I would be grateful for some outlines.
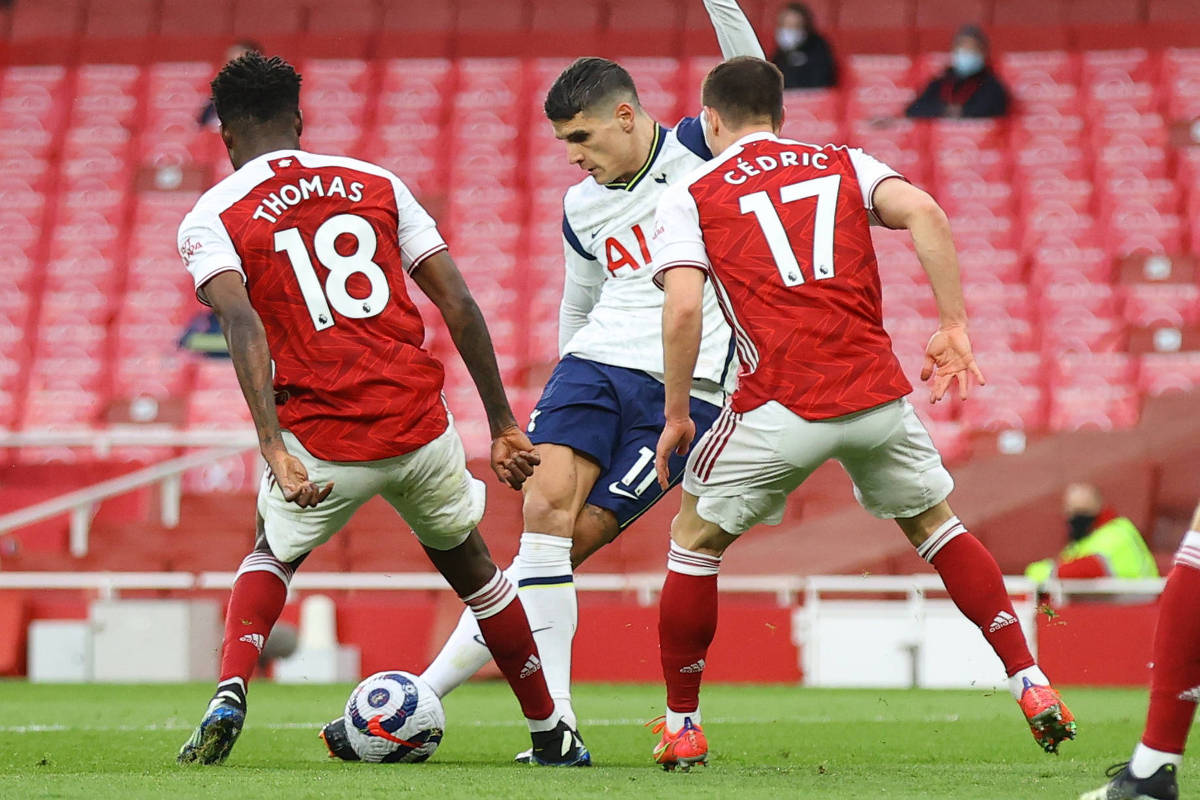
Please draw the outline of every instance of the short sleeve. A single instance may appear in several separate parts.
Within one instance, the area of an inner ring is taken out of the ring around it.
[[[178,231],[177,242],[179,252],[185,266],[193,278],[197,299],[205,305],[209,304],[203,293],[203,286],[219,273],[227,271],[237,272],[245,283],[246,277],[241,260],[223,223],[218,215],[194,208],[183,220]]]
[[[707,161],[713,158],[713,154],[707,144],[704,133],[703,118],[700,114],[695,117],[685,117],[676,125],[675,130],[676,137],[682,145],[694,154]]]
[[[398,237],[404,269],[411,274],[426,258],[449,248],[438,230],[434,220],[415,198],[407,187],[399,179],[393,178],[398,214]]]
[[[658,203],[653,236],[651,240],[651,254],[654,267],[653,280],[661,289],[665,272],[673,268],[686,267],[701,269],[707,273],[710,265],[699,222],[699,212],[694,198],[685,182],[670,186]]]
[[[856,175],[863,197],[864,209],[874,212],[873,194],[878,185],[884,180],[891,177],[904,178],[901,174],[892,168],[857,148],[851,148],[847,151]]]

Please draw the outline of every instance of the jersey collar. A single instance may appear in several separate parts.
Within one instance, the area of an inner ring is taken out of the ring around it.
[[[606,189],[632,191],[644,178],[649,172],[651,167],[661,151],[665,141],[667,130],[660,125],[656,123],[650,152],[648,158],[635,174],[627,181],[615,181],[605,184]]]

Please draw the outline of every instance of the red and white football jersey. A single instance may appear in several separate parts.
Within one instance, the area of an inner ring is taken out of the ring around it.
[[[652,244],[655,280],[661,284],[664,271],[685,266],[706,271],[734,334],[742,369],[731,408],[744,413],[774,399],[807,420],[827,419],[867,409],[909,394],[912,388],[902,372],[883,327],[880,278],[869,231],[874,188],[897,172],[855,148],[808,145],[761,133],[749,135],[669,189],[660,201]]]
[[[447,248],[434,222],[397,177],[381,167],[356,159],[280,150],[252,160],[204,194],[179,226],[178,248],[203,303],[205,283],[223,271],[235,271],[244,279],[251,303],[263,321],[272,358],[279,419],[315,457],[332,461],[366,461],[398,456],[423,446],[444,432],[449,421],[441,395],[444,367],[423,348],[424,325],[408,294],[404,277],[426,258]]]

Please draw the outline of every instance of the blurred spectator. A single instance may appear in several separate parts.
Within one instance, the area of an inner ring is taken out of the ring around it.
[[[1052,577],[1065,578],[1151,578],[1158,577],[1156,563],[1141,535],[1133,523],[1104,504],[1100,491],[1091,484],[1072,484],[1064,491],[1063,506],[1069,543],[1057,557],[1029,564],[1025,572],[1026,577],[1039,584]]]
[[[180,348],[215,358],[229,358],[228,348],[218,319],[213,311],[207,309],[195,315],[189,322],[178,343]]]
[[[244,39],[236,42],[228,47],[224,55],[225,63],[239,57],[248,52],[262,52],[261,45],[252,40]],[[210,97],[197,116],[197,124],[201,127],[215,126],[218,122],[215,107]]]
[[[941,75],[931,81],[925,89],[907,108],[906,115],[913,118],[975,118],[1004,116],[1008,111],[1009,93],[988,64],[988,40],[980,28],[973,25],[964,25],[954,36],[949,66]]]
[[[804,3],[790,3],[780,9],[775,35],[777,47],[772,60],[783,74],[785,88],[820,88],[831,87],[836,84],[836,67],[830,46],[827,41],[817,30],[811,10]]]

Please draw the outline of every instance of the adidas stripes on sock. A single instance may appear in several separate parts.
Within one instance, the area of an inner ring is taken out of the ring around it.
[[[572,539],[525,531],[521,537],[518,561],[520,565],[518,584],[520,597],[542,660],[546,682],[559,713],[575,728],[576,720],[571,701],[571,677],[572,647],[578,619],[578,608],[570,557]]]
[[[482,588],[468,596],[462,598],[477,620],[482,634],[497,664],[516,696],[532,732],[552,729],[556,723],[555,704],[548,691],[541,661],[522,603],[517,602],[517,588],[497,569],[493,577]]]
[[[987,549],[969,533],[957,517],[951,517],[917,548],[917,552],[937,570],[950,597],[961,612],[976,625],[1003,663],[1008,677],[1022,670],[1036,666],[1004,584],[1002,574],[995,560]]]
[[[292,569],[269,552],[255,551],[245,557],[237,573],[226,614],[219,683],[223,685],[234,679],[240,682],[244,698],[245,691],[266,641],[285,604]]]
[[[673,733],[682,727],[684,718],[690,717],[695,724],[700,724],[699,693],[708,649],[715,635],[718,609],[717,580],[721,558],[687,550],[672,541],[670,547],[667,573],[660,601],[659,635],[661,660],[667,692],[667,729]]]

